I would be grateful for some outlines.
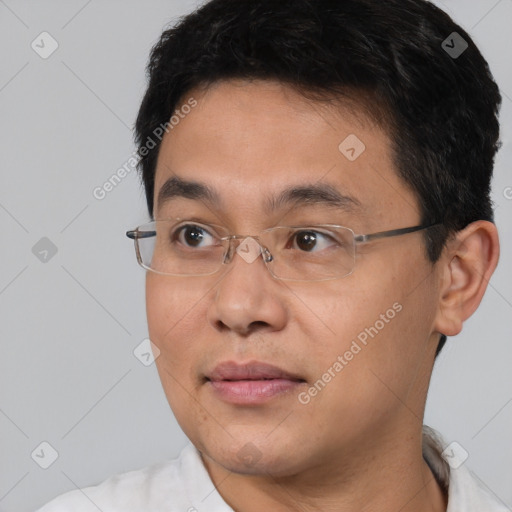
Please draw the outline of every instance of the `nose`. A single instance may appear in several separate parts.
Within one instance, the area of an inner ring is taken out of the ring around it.
[[[283,288],[278,281],[272,277],[263,260],[272,258],[270,252],[253,237],[241,237],[231,243],[230,249],[226,255],[225,262],[231,266],[218,283],[208,311],[208,322],[218,330],[233,330],[245,336],[255,330],[265,329],[270,331],[282,329],[286,323],[287,311],[283,297]]]

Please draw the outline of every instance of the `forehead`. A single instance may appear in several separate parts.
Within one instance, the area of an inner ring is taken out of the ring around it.
[[[306,100],[303,96],[282,84],[271,82],[227,81],[218,83],[206,90],[193,90],[182,99],[181,105],[196,101],[196,105],[165,135],[160,148],[155,179],[155,213],[158,209],[158,199],[175,195],[184,181],[207,184],[215,196],[217,207],[232,208],[232,213],[252,212],[265,213],[285,198],[286,190],[325,185],[325,189],[349,199],[345,204],[355,206],[372,214],[377,208],[404,202],[404,197],[410,194],[395,172],[390,152],[390,140],[385,132],[348,107]],[[415,200],[408,196],[409,207],[414,211]],[[193,190],[189,187],[189,199],[193,199]]]

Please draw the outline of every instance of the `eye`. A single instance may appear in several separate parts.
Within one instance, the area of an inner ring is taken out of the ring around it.
[[[333,236],[313,230],[302,230],[294,233],[291,239],[295,241],[296,247],[305,252],[311,252],[315,249],[321,250],[325,249],[331,245],[336,244],[341,245]]]
[[[203,247],[206,246],[215,245],[211,242],[215,240],[215,238],[207,229],[197,225],[190,224],[179,227],[172,233],[172,239],[173,243],[177,238],[179,242],[187,247],[201,247],[201,243],[203,243]]]

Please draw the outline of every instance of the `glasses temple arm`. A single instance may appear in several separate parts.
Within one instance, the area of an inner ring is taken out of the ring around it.
[[[146,231],[142,232],[137,230],[131,230],[126,232],[126,236],[131,239],[132,239],[148,238],[156,236],[156,231]]]
[[[434,224],[423,225],[419,225],[411,227],[397,229],[369,234],[363,235],[355,235],[354,240],[359,243],[366,242],[377,239],[398,236],[422,230],[442,224],[440,223],[432,223]]]

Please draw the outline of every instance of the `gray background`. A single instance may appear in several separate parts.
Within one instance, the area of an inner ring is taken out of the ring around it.
[[[131,130],[145,86],[144,69],[150,49],[166,23],[191,10],[197,3],[183,0],[120,1],[76,0],[36,2],[21,0],[0,0],[0,133],[2,165],[0,194],[1,252],[0,283],[1,344],[0,393],[0,511],[30,511],[65,491],[98,483],[113,474],[134,469],[177,455],[186,441],[167,404],[154,365],[144,366],[132,351],[147,337],[144,296],[144,272],[136,264],[132,243],[123,232],[147,220],[143,193],[134,170],[101,201],[92,195],[134,152]],[[503,147],[497,157],[493,193],[502,246],[501,261],[479,310],[466,324],[462,334],[450,340],[435,369],[424,422],[440,430],[448,443],[456,440],[470,455],[465,462],[491,491],[512,507],[512,417],[511,330],[512,300],[512,187],[512,71],[510,65],[512,0],[446,1],[438,3],[475,38],[491,67],[504,96],[501,116]],[[49,32],[59,45],[53,54],[44,60],[30,46],[43,30]],[[51,462],[51,450],[39,444],[46,440],[60,455],[47,470],[38,465]],[[57,249],[56,254],[36,253],[50,246],[46,236]]]

